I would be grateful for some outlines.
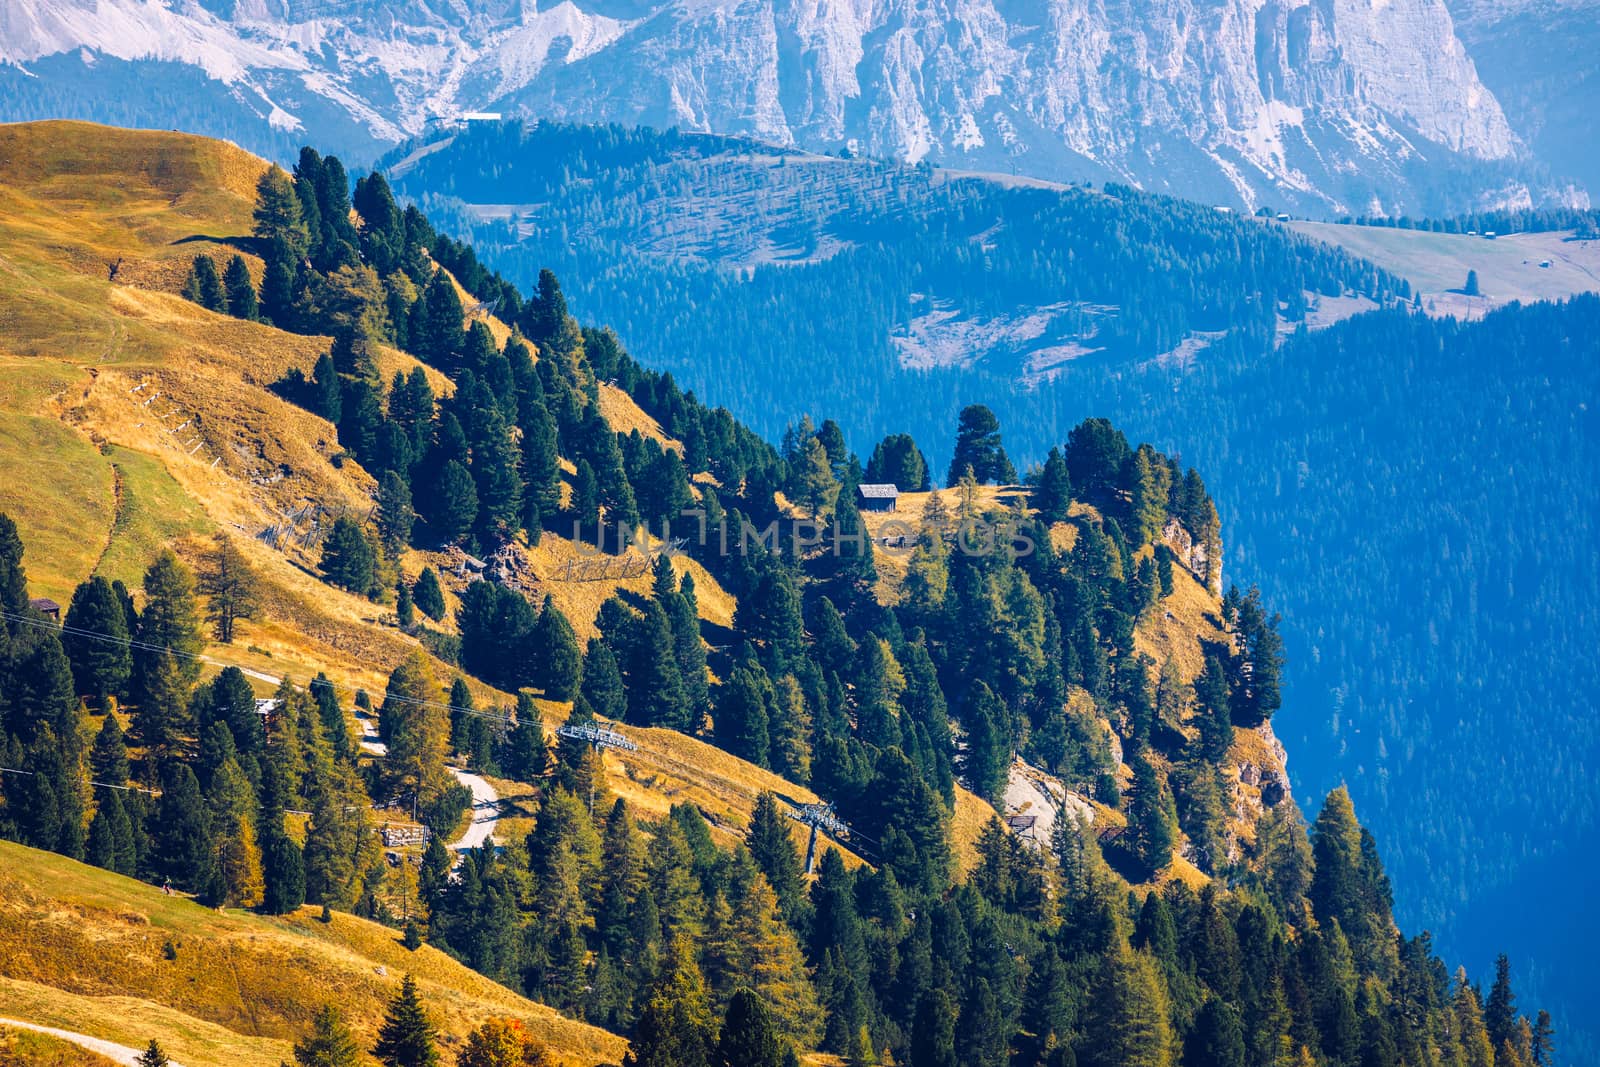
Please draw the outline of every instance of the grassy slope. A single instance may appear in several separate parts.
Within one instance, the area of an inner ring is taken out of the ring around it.
[[[0,509],[16,518],[28,548],[27,564],[34,591],[65,602],[76,584],[95,571],[136,584],[155,549],[168,542],[193,560],[212,531],[230,534],[264,580],[264,610],[232,646],[209,654],[269,674],[305,679],[322,669],[338,683],[380,693],[389,668],[418,645],[386,622],[392,610],[331,588],[314,576],[315,552],[274,550],[251,536],[306,501],[367,512],[373,481],[353,462],[335,468],[336,434],[331,424],[281,400],[265,388],[293,366],[307,372],[329,342],[212,314],[176,296],[192,257],[203,250],[222,258],[247,245],[255,182],[266,163],[226,144],[186,135],[121,130],[81,123],[53,122],[0,126]],[[690,798],[728,827],[743,827],[757,782],[797,798],[811,795],[692,739],[670,734],[629,765],[608,761],[615,788],[649,814]],[[546,586],[584,639],[602,602],[618,591],[647,594],[649,576],[623,583],[549,581]],[[619,389],[602,386],[603,407],[614,424],[679,447]],[[703,615],[712,625],[730,626],[734,602],[698,563],[679,561],[695,575]],[[528,554],[538,573],[550,574],[576,551],[569,542],[549,534]],[[386,376],[416,361],[390,350],[382,360]],[[444,557],[411,553],[402,565],[410,574]],[[566,716],[565,705],[545,704],[550,726]],[[106,264],[121,259],[117,285],[108,281]],[[509,335],[504,323],[488,320],[497,337]],[[430,372],[441,394],[448,384]]]
[[[111,1067],[113,1061],[59,1038],[26,1030],[0,1026],[0,1063],[12,1067]]]
[[[339,913],[325,926],[311,909],[281,918],[217,912],[153,887],[50,854],[0,842],[0,1014],[139,1046],[153,1036],[190,1067],[212,1064],[276,1065],[331,990],[357,1031],[369,1038],[381,1021],[383,1007],[405,972],[415,973],[431,1013],[452,1041],[485,1017],[516,1017],[576,1065],[616,1061],[624,1048],[622,1040],[517,996],[429,947],[407,953],[394,930]],[[171,941],[177,958],[168,961],[162,948]]]
[[[1481,313],[1482,308],[1508,302],[1559,299],[1579,292],[1600,291],[1600,241],[1569,241],[1563,233],[1521,234],[1495,239],[1397,229],[1299,221],[1291,225],[1302,233],[1340,246],[1407,279],[1424,294],[1425,307],[1433,297],[1435,311],[1442,313]],[[1484,299],[1475,302],[1450,291],[1463,287],[1469,270],[1477,270]],[[1552,262],[1548,269],[1538,266],[1544,260]]]

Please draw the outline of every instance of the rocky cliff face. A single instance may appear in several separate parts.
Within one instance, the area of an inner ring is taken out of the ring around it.
[[[1522,166],[1525,153],[1494,94],[1481,83],[1442,0],[795,0],[568,0],[541,8],[531,0],[459,0],[451,4],[316,0],[12,0],[0,14],[0,56],[17,67],[60,77],[48,60],[68,54],[202,69],[226,100],[276,129],[324,140],[323,131],[345,122],[381,144],[419,130],[430,117],[487,109],[585,121],[639,122],[732,133],[829,150],[842,148],[953,167],[1010,170],[1063,179],[1114,179],[1244,207],[1269,202],[1321,211],[1442,210],[1440,187],[1486,189],[1477,200],[1526,201],[1546,194]],[[161,122],[159,94],[151,93],[149,122]]]

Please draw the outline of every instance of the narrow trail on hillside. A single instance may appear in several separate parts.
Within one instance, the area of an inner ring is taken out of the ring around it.
[[[448,845],[453,851],[464,851],[479,848],[489,840],[505,809],[495,788],[480,775],[451,767],[451,772],[460,784],[468,788],[472,794],[472,818],[462,835]],[[378,737],[376,722],[371,717],[358,716],[357,721],[362,733],[359,744],[364,751],[379,757],[387,756],[387,747]]]
[[[106,1040],[70,1031],[4,1017],[0,1017],[0,1025],[40,1033],[64,1040],[107,1058],[125,1067],[136,1067],[143,1051]],[[183,1067],[177,1060],[168,1060],[170,1067]]]
[[[473,797],[472,818],[462,835],[448,846],[453,850],[466,851],[482,847],[491,837],[496,825],[504,813],[504,807],[495,788],[480,775],[451,767],[451,772],[461,784],[469,789]],[[387,756],[387,747],[378,737],[378,728],[374,717],[358,714],[355,719],[362,733],[358,743],[364,751],[381,758]],[[250,669],[240,668],[248,676],[272,685],[281,685],[281,677]]]

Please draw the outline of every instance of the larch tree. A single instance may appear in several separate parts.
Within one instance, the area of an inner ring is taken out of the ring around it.
[[[449,717],[440,700],[441,689],[426,658],[418,651],[400,663],[391,673],[379,715],[388,750],[384,764],[392,795],[413,795],[419,807],[427,806],[449,787],[452,780],[445,765],[449,750]]]
[[[229,536],[219,533],[213,540],[212,549],[203,562],[198,578],[197,587],[199,593],[207,598],[205,609],[207,619],[212,623],[214,636],[218,642],[226,644],[233,642],[237,620],[254,618],[259,610],[259,580]]]

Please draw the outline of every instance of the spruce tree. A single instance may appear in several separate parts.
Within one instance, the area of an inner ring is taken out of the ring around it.
[[[1505,1044],[1514,1042],[1517,1037],[1517,1016],[1510,978],[1510,964],[1507,956],[1503,953],[1497,956],[1495,967],[1495,979],[1484,1007],[1484,1023],[1493,1048],[1499,1049]]]
[[[758,664],[752,662],[735,668],[728,681],[719,687],[715,719],[715,731],[719,745],[737,756],[762,767],[769,766],[770,738],[768,728],[767,707],[772,695],[770,682]]]
[[[627,715],[627,695],[617,661],[610,642],[602,638],[592,638],[588,644],[582,671],[581,696],[593,716],[610,721],[620,721]]]
[[[200,675],[200,662],[196,657],[205,644],[200,630],[193,575],[170,550],[164,550],[146,572],[143,582],[146,603],[139,617],[138,646],[134,652],[133,694],[137,709],[134,721],[139,739],[157,758],[175,751],[181,744],[189,726],[187,708],[189,692]]]
[[[787,918],[793,923],[803,910],[805,903],[802,864],[790,829],[792,821],[779,810],[777,798],[771,793],[764,791],[758,795],[746,836],[746,844],[754,860],[774,890]]]
[[[1002,446],[998,420],[990,409],[982,405],[970,405],[962,410],[958,420],[957,437],[947,477],[947,487],[957,486],[965,472],[969,469],[981,484],[1009,484],[1016,481],[1016,473]]]
[[[227,313],[227,297],[214,262],[209,256],[200,255],[193,258],[191,269],[185,281],[182,293],[185,298],[209,310],[220,313]]]
[[[297,1067],[360,1067],[363,1058],[360,1047],[338,1009],[333,1004],[324,1004],[314,1017],[311,1034],[294,1045],[294,1056]]]
[[[284,832],[281,814],[270,817],[264,816],[264,844],[262,862],[264,883],[262,905],[262,910],[271,915],[289,914],[297,910],[306,902],[306,878],[303,852],[300,846]]]
[[[201,893],[210,883],[214,855],[208,811],[195,774],[187,765],[176,761],[170,761],[163,767],[162,792],[157,808],[152,843],[151,867],[181,889]]]
[[[90,751],[90,769],[94,780],[112,786],[120,786],[126,783],[130,773],[130,768],[124,734],[119,721],[114,714],[106,714]]]
[[[30,602],[27,591],[27,580],[23,563],[24,547],[14,521],[4,513],[0,511],[0,610],[15,613],[22,613],[28,610]]]
[[[324,576],[330,583],[363,596],[367,595],[372,591],[378,563],[377,556],[366,534],[355,521],[347,517],[341,517],[336,520],[323,546],[320,564]]]
[[[227,313],[237,318],[253,321],[259,318],[257,293],[246,264],[242,256],[234,255],[230,261],[223,278]]]
[[[1072,497],[1072,487],[1065,459],[1059,447],[1052,447],[1040,474],[1038,483],[1034,490],[1032,501],[1042,521],[1053,524],[1067,521]]]
[[[168,1067],[170,1060],[158,1042],[152,1039],[146,1048],[135,1061],[136,1067]]]
[[[765,1003],[749,988],[736,991],[728,1004],[714,1062],[717,1067],[783,1067],[786,1050],[773,1025],[773,1021]]]
[[[471,531],[478,520],[480,504],[477,489],[469,472],[458,462],[451,460],[444,467],[438,481],[435,495],[433,532],[442,544],[459,543]]]
[[[978,680],[970,689],[960,717],[968,735],[964,767],[968,783],[974,792],[998,806],[1004,791],[1010,768],[1011,750],[1005,731],[1007,713],[1004,706],[984,682]]]
[[[534,646],[538,651],[532,683],[542,690],[546,700],[570,701],[577,693],[582,673],[583,658],[574,633],[565,616],[555,604],[553,598],[547,594],[533,634]]]
[[[415,608],[410,586],[401,578],[396,584],[396,616],[397,622],[401,629],[409,631],[415,624]]]
[[[130,636],[123,608],[110,582],[103,577],[96,576],[80,584],[75,591],[64,621],[62,644],[69,658],[76,693],[92,698],[101,709],[107,708],[109,698],[125,693],[132,673],[132,656],[128,646]]]
[[[516,781],[532,782],[544,777],[548,763],[548,750],[541,716],[531,696],[526,693],[519,693],[517,699],[516,724],[511,730],[504,759],[505,772]]]
[[[435,1028],[418,995],[414,976],[407,974],[398,993],[390,1002],[372,1054],[388,1067],[436,1067],[440,1062]]]
[[[636,624],[625,677],[628,721],[639,725],[667,727],[682,730],[691,726],[691,710],[687,704],[667,618],[658,601],[650,600],[645,603],[643,618]]]
[[[1169,864],[1177,841],[1178,825],[1175,805],[1169,788],[1147,754],[1140,754],[1133,759],[1134,780],[1128,803],[1128,814],[1133,843],[1141,861],[1150,872],[1158,871]]]
[[[436,622],[443,621],[446,608],[442,590],[437,574],[431,566],[424,566],[413,587],[412,594],[417,608],[425,615]]]
[[[1215,997],[1207,999],[1196,1016],[1194,1024],[1184,1044],[1183,1064],[1188,1065],[1205,1065],[1209,1067],[1244,1067],[1246,1060],[1244,1034],[1238,1012],[1226,1002]]]
[[[387,557],[395,561],[410,543],[416,516],[409,487],[399,473],[392,469],[384,472],[381,478],[377,500],[376,523],[380,541]]]

